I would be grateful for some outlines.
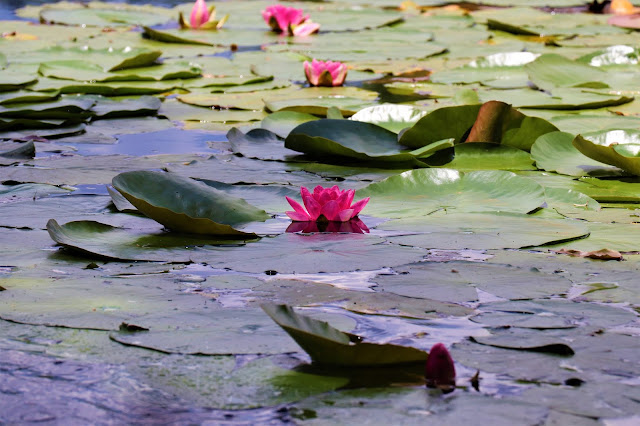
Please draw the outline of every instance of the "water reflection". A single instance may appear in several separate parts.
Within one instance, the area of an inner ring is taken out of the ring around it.
[[[334,221],[320,222],[311,221],[303,222],[293,222],[287,227],[286,232],[291,233],[316,233],[320,232],[333,233],[353,233],[362,234],[370,232],[368,227],[359,218],[354,218],[347,222],[338,222]]]

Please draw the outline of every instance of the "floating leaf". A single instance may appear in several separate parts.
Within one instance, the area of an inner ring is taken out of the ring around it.
[[[535,161],[538,168],[544,170],[551,171],[572,176],[597,176],[618,175],[620,170],[599,161],[594,160],[581,153],[572,143],[575,137],[573,134],[559,131],[545,134],[539,137],[531,148],[531,158]]]
[[[233,197],[193,180],[172,174],[148,171],[124,172],[113,178],[112,185],[121,193],[141,212],[171,229],[176,231],[201,234],[240,236],[255,236],[255,234],[238,231],[234,226],[244,225],[253,221],[264,221],[269,217],[265,212],[250,205],[243,200]]]
[[[348,120],[323,119],[303,123],[292,130],[285,140],[285,147],[297,151],[322,159],[329,159],[336,156],[348,157],[362,161],[377,161],[381,163],[407,163],[417,165],[423,165],[417,158],[425,153],[419,150],[411,152],[407,150],[397,142],[397,134],[374,124]],[[440,149],[450,146],[445,144]]]
[[[179,262],[190,262],[194,250],[205,245],[221,245],[238,244],[244,242],[225,239],[215,240],[208,238],[158,231],[138,231],[128,230],[93,221],[75,221],[60,225],[56,220],[52,219],[47,222],[47,229],[51,237],[55,242],[71,249],[88,255],[120,260]]]
[[[541,206],[544,201],[544,189],[533,180],[519,177],[513,173],[504,171],[477,171],[465,173],[450,169],[419,169],[405,172],[399,175],[390,177],[378,183],[374,183],[357,192],[359,197],[371,197],[366,213],[386,217],[408,217],[425,216],[437,210],[444,209],[450,212],[503,212],[526,213]]]
[[[326,323],[297,313],[290,307],[286,305],[266,305],[262,305],[263,310],[295,340],[310,356],[315,363],[321,364],[343,366],[378,366],[422,362],[426,361],[428,353],[414,348],[389,344],[379,344],[364,342],[357,336],[342,332]]]
[[[573,146],[585,155],[597,161],[612,165],[635,175],[640,175],[640,132],[636,130],[616,130],[612,131],[589,135],[577,135],[573,141]]]

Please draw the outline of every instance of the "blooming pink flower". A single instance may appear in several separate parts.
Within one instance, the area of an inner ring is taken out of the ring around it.
[[[208,22],[209,18],[209,11],[205,2],[205,0],[197,0],[193,6],[190,16],[190,23],[192,28],[197,28]]]
[[[290,35],[301,36],[305,36],[317,32],[319,29],[320,25],[312,22],[308,15],[304,15],[303,10],[277,4],[268,7],[262,11],[262,15],[266,23],[270,26],[273,31]]]
[[[324,86],[328,87],[337,86],[341,86],[345,81],[347,73],[347,66],[341,62],[335,61],[319,61],[313,58],[312,62],[305,61],[304,66],[305,74],[308,82],[313,86]]]
[[[322,217],[328,221],[346,222],[357,216],[369,201],[368,197],[351,205],[355,195],[355,190],[340,190],[336,185],[330,188],[324,188],[320,186],[315,187],[312,194],[306,187],[301,187],[301,195],[305,207],[303,207],[297,202],[289,197],[285,197],[294,210],[285,213],[294,221],[318,221]]]
[[[455,388],[455,377],[456,375],[454,363],[446,347],[441,343],[437,343],[432,347],[427,359],[425,370],[426,386],[432,388],[438,388],[447,393],[452,392]]]

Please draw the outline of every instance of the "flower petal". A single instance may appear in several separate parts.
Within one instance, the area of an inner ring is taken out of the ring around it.
[[[299,213],[303,214],[307,214],[307,213],[304,208],[304,207],[294,200],[287,196],[285,196],[286,199],[294,210]]]
[[[330,200],[322,206],[321,213],[327,220],[332,221],[340,221],[339,216],[340,211],[338,203],[334,200]]]
[[[320,216],[321,212],[321,204],[317,201],[311,196],[303,197],[303,202],[306,209],[310,218],[315,221]]]
[[[347,209],[345,210],[341,210],[338,214],[338,220],[341,222],[346,222],[350,220],[353,216],[353,209]]]
[[[301,213],[293,211],[286,211],[285,213],[288,217],[294,221],[303,222],[311,221],[311,218],[305,213]]]
[[[352,218],[358,215],[370,200],[370,196],[366,198],[357,202],[352,206],[351,207],[354,211]]]

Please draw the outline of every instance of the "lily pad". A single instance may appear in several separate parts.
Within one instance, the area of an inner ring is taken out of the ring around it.
[[[57,243],[91,257],[95,256],[118,260],[190,262],[193,251],[205,245],[224,245],[243,244],[244,240],[215,240],[189,235],[162,232],[161,230],[149,231],[144,231],[125,229],[93,221],[75,221],[60,225],[52,218],[47,224],[47,229],[52,239]]]
[[[453,303],[475,302],[479,300],[479,293],[512,300],[545,297],[566,293],[571,287],[571,281],[563,277],[525,267],[516,267],[508,265],[458,261],[449,262],[424,262],[405,265],[393,268],[397,275],[382,274],[375,277],[373,281],[378,284],[376,288],[383,292],[415,298],[424,298]]]
[[[397,133],[406,128],[411,127],[421,118],[427,113],[410,105],[390,104],[383,104],[362,109],[350,117],[351,120],[370,123],[377,125],[393,132]]]
[[[417,248],[386,244],[383,238],[366,234],[298,234],[286,233],[275,237],[266,237],[245,247],[210,247],[193,257],[193,261],[201,261],[220,268],[229,268],[237,271],[262,274],[266,271],[289,274],[309,274],[341,272],[360,270],[376,270],[382,267],[390,267],[405,263],[410,259],[417,261],[422,259],[427,251]],[[250,262],[245,261],[249,256],[253,260]]]
[[[112,185],[121,193],[141,212],[171,229],[178,231],[199,234],[207,234],[255,237],[255,234],[238,231],[234,226],[244,225],[253,221],[264,221],[269,217],[265,212],[250,205],[243,200],[232,197],[212,188],[187,178],[176,175],[149,171],[125,172],[113,178]]]
[[[182,312],[183,323],[177,324],[174,316],[163,312],[142,316],[129,320],[128,324],[136,326],[140,331],[129,332],[125,329],[117,333],[111,333],[110,338],[123,344],[157,350],[168,353],[207,355],[260,354],[275,354],[296,351],[297,345],[290,339],[258,309],[213,309],[208,311]]]
[[[263,305],[262,307],[268,315],[290,335],[310,356],[313,362],[326,365],[349,366],[378,366],[410,363],[425,362],[428,356],[426,352],[414,348],[389,344],[379,344],[364,342],[360,337],[339,331],[325,322],[298,314],[290,307],[286,305]]]
[[[284,141],[268,130],[264,129],[255,129],[251,130],[245,134],[236,128],[232,128],[226,135],[234,151],[246,157],[253,158],[259,158],[265,160],[279,160],[284,161],[285,159],[299,154],[295,151],[285,148]]]
[[[350,120],[330,119],[308,121],[293,129],[285,140],[285,147],[320,159],[338,156],[350,158],[362,161],[377,161],[383,163],[408,163],[418,165],[423,164],[416,158],[424,154],[419,150],[410,152],[397,143],[397,137],[395,133],[374,124]]]
[[[577,135],[573,141],[573,146],[585,155],[591,159],[615,166],[625,171],[640,176],[640,132],[636,130],[615,130],[607,132],[585,136]]]
[[[614,176],[620,174],[620,169],[592,159],[583,154],[574,147],[572,143],[575,136],[570,133],[557,131],[545,134],[539,137],[531,148],[531,158],[535,161],[538,168],[563,174],[573,176]]]
[[[396,176],[391,177],[358,191],[358,196],[371,197],[365,213],[379,216],[396,218],[425,216],[437,210],[445,210],[449,212],[503,212],[526,213],[541,206],[544,201],[544,189],[532,180],[519,177],[508,171],[477,171],[464,173],[456,170],[444,169],[424,169],[408,171]]]
[[[529,215],[510,213],[461,213],[455,212],[444,214],[434,214],[424,217],[418,217],[389,221],[377,227],[381,229],[403,232],[410,235],[387,237],[392,242],[426,248],[447,249],[489,249],[530,247],[539,244],[538,241],[559,242],[585,237],[589,235],[589,229],[583,224],[575,221],[562,219],[533,217]]]
[[[560,87],[574,87],[605,88],[610,86],[603,82],[607,76],[606,72],[596,67],[578,62],[572,61],[558,54],[544,54],[524,67],[533,83],[541,89],[551,91],[555,88]]]
[[[572,328],[589,325],[595,327],[609,327],[626,323],[635,319],[635,314],[621,308],[590,303],[589,304],[563,300],[533,300],[531,301],[516,301],[496,302],[479,305],[482,313],[470,318],[475,322],[494,327],[508,326],[513,327],[537,329],[549,329]]]

